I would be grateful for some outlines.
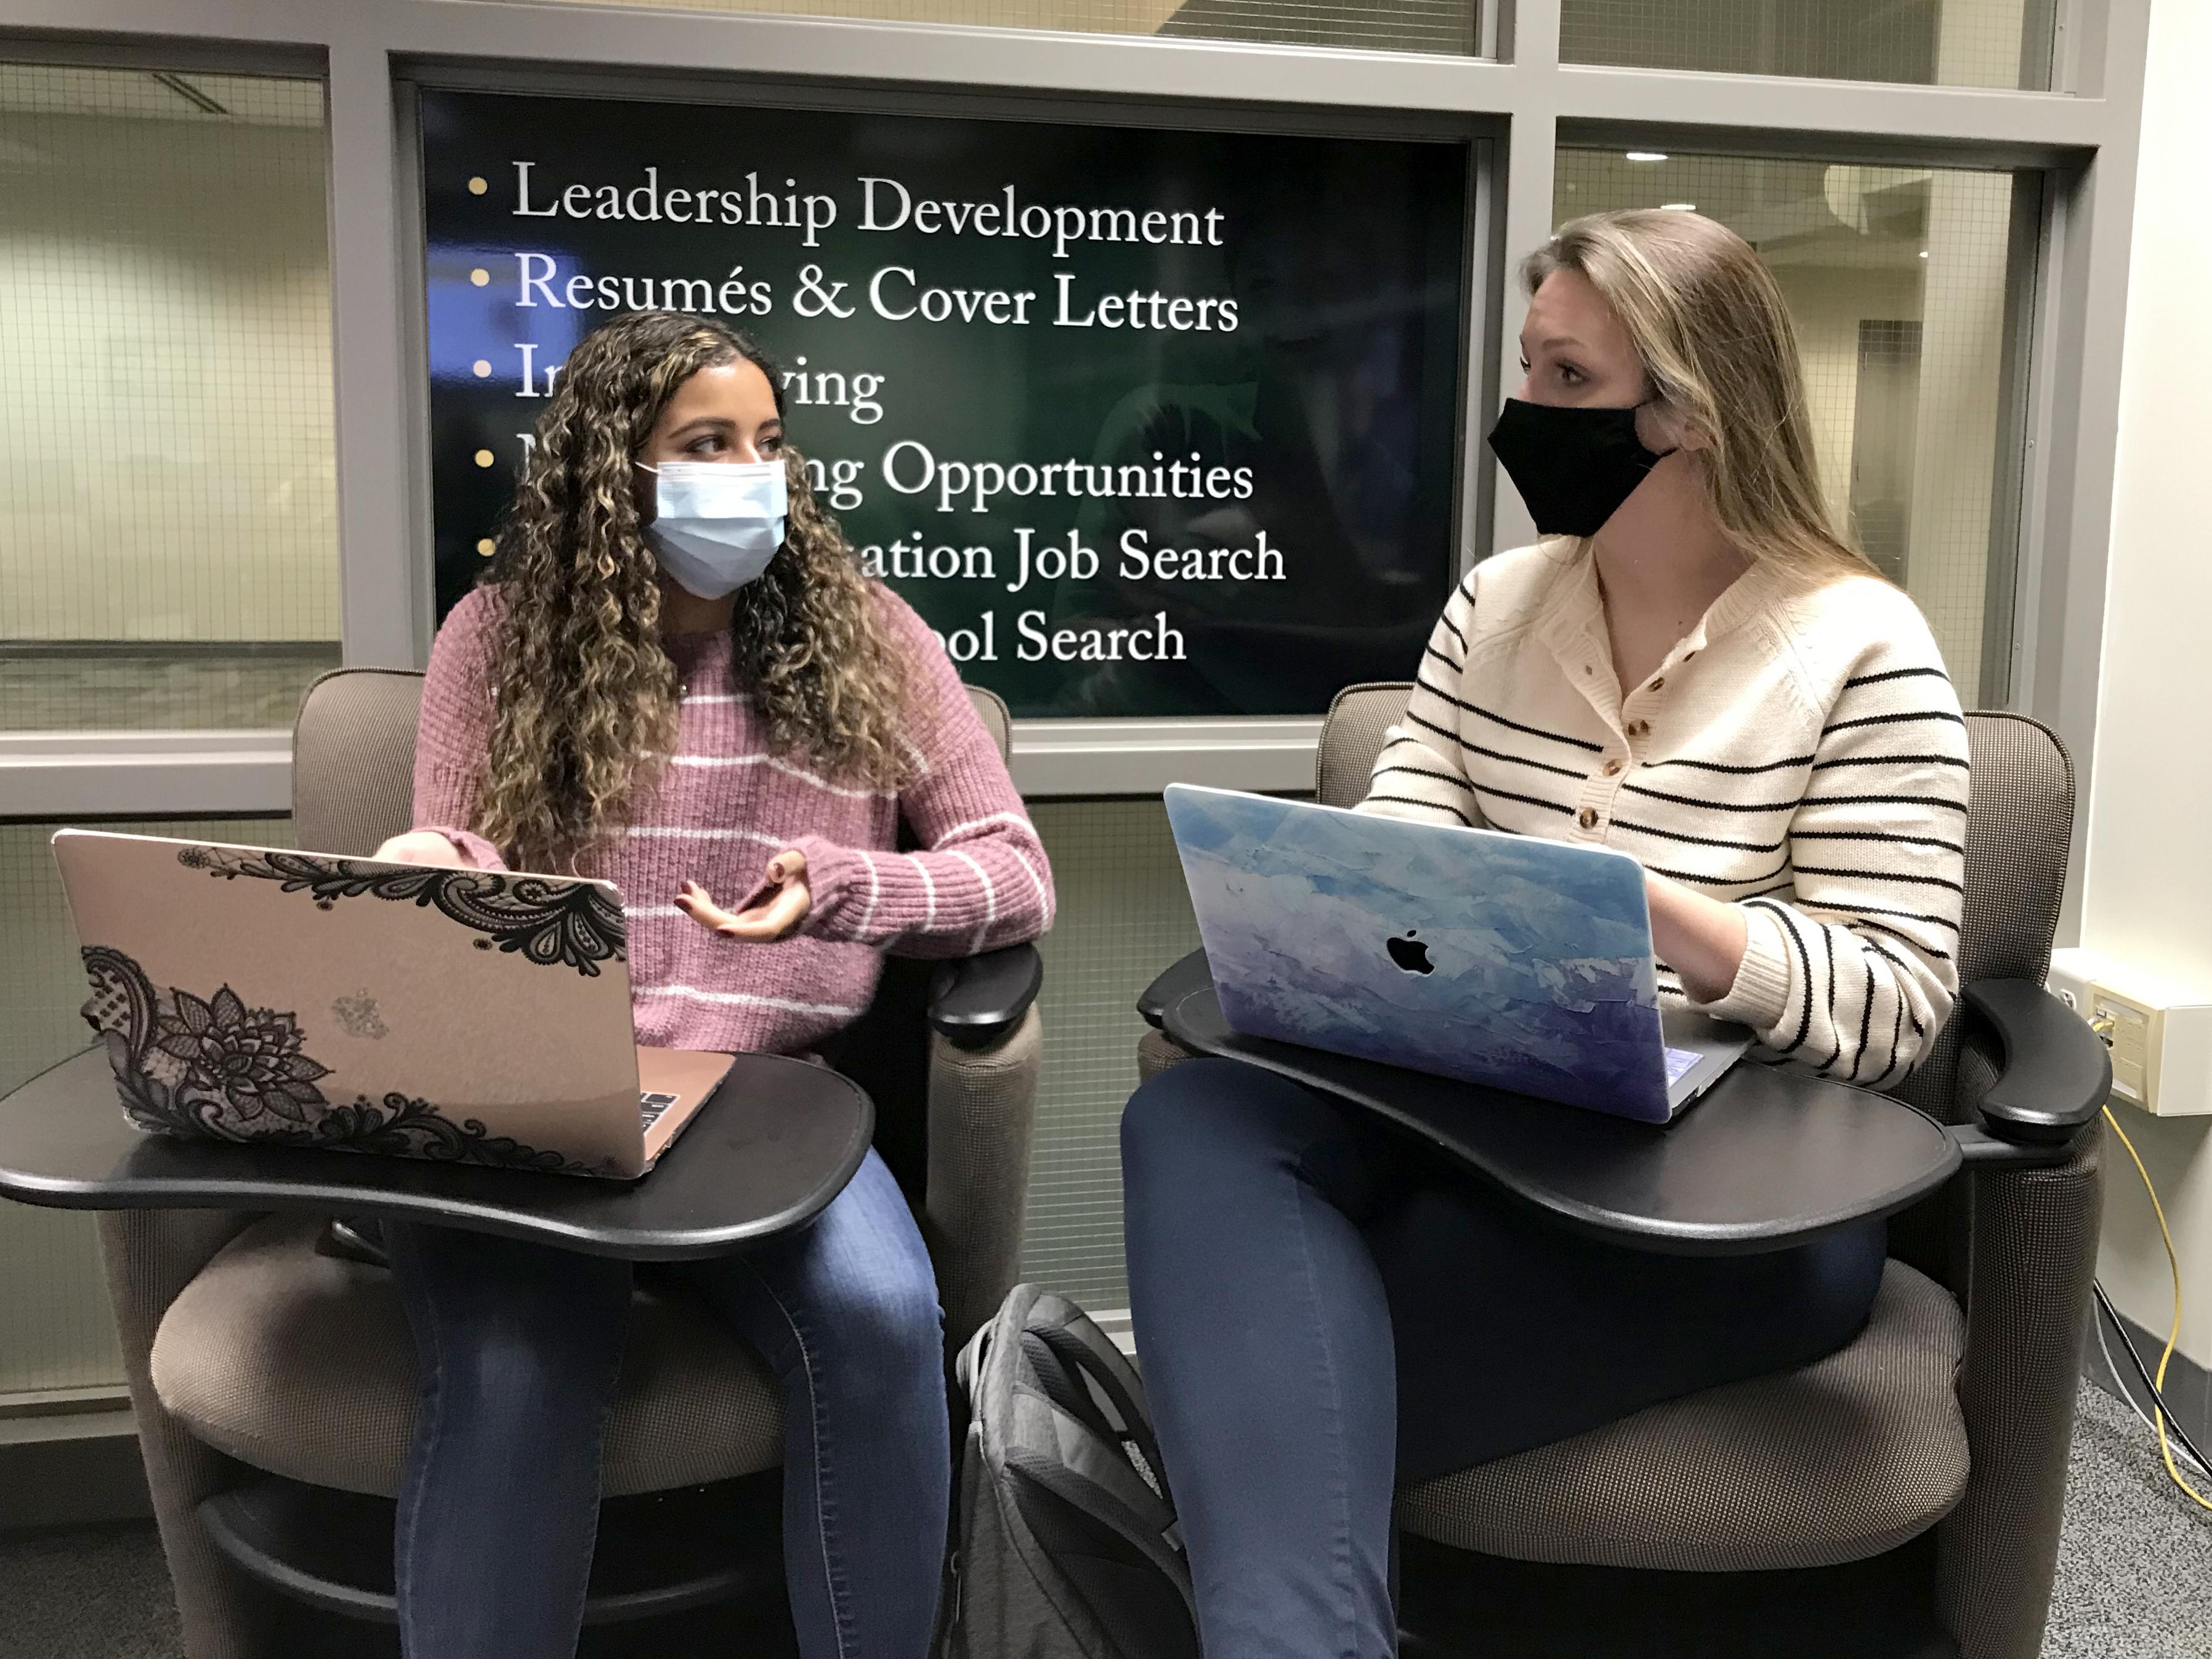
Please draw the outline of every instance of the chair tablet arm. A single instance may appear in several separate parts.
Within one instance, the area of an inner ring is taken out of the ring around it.
[[[1963,1164],[1968,1167],[1998,1166],[2023,1170],[2051,1169],[2069,1164],[2079,1151],[2079,1138],[2052,1141],[2022,1141],[2001,1139],[1977,1123],[1947,1125],[1946,1133],[1959,1149]]]
[[[1963,991],[1964,1004],[1992,1028],[2002,1054],[2002,1069],[1980,1103],[1980,1114],[1989,1134],[2000,1141],[2040,1146],[2062,1146],[2093,1121],[2109,1097],[2112,1083],[2111,1059],[2106,1047],[2078,1015],[2039,986],[2024,980],[1993,979],[1972,982]]]
[[[1138,997],[1136,1010],[1152,1027],[1164,1030],[1166,1011],[1190,994],[1212,983],[1209,963],[1202,949],[1191,952],[1161,973]]]
[[[1042,957],[1033,945],[1022,943],[940,965],[933,979],[927,1016],[932,1029],[958,1048],[975,1050],[993,1047],[1018,1025],[1038,994],[1042,979]]]
[[[313,1246],[317,1255],[388,1270],[391,1262],[383,1239],[381,1224],[372,1219],[337,1217],[329,1219]]]

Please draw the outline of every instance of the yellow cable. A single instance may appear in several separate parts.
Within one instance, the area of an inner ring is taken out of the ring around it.
[[[2159,1225],[2171,1273],[2174,1296],[2172,1328],[2155,1374],[2154,1385],[2162,1395],[2170,1359],[2176,1350],[2182,1318],[2182,1286],[2178,1261],[2163,1208],[2142,1160],[2108,1104],[2102,1109],[2106,1119],[2134,1163],[2148,1194]],[[2199,1506],[2212,1511],[2212,1502],[2186,1482],[2177,1468],[2166,1432],[2165,1414],[2154,1396],[2152,1405],[2160,1446],[2166,1469],[2174,1484]]]

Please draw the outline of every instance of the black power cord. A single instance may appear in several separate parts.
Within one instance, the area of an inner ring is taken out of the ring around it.
[[[2190,1438],[2164,1401],[2112,1302],[2099,1282],[2093,1279],[2093,1289],[2099,1308],[2122,1343],[2137,1377],[2154,1402],[2168,1432],[2200,1469],[2212,1469],[2212,1466]]]

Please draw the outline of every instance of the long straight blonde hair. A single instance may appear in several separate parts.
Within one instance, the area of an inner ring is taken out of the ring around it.
[[[1552,274],[1571,270],[1590,282],[1626,328],[1655,393],[1696,429],[1706,444],[1697,454],[1707,506],[1723,532],[1745,556],[1814,577],[1878,573],[1834,526],[1820,489],[1796,331],[1775,278],[1754,250],[1728,228],[1692,211],[1633,210],[1590,215],[1571,221],[1523,262],[1520,276],[1530,297]]]

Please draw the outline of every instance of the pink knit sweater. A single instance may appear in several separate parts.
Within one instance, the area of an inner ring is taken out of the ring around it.
[[[734,671],[728,634],[678,636],[665,642],[684,687],[679,745],[618,844],[582,860],[580,873],[612,881],[624,896],[636,1031],[642,1045],[728,1052],[805,1052],[864,1010],[873,992],[882,952],[950,957],[1032,939],[1051,927],[1055,903],[1048,860],[997,750],[939,645],[909,606],[877,585],[882,622],[909,662],[907,736],[923,761],[920,775],[896,793],[832,782],[799,757],[771,755]],[[485,867],[505,868],[501,851],[469,830],[488,747],[492,711],[489,671],[500,601],[494,589],[478,589],[457,605],[437,635],[423,692],[414,781],[414,824],[449,835]],[[797,936],[770,945],[739,942],[702,928],[673,903],[684,880],[697,881],[731,910],[759,890],[768,859],[786,847],[804,852],[813,904]],[[893,853],[902,813],[924,852]]]

